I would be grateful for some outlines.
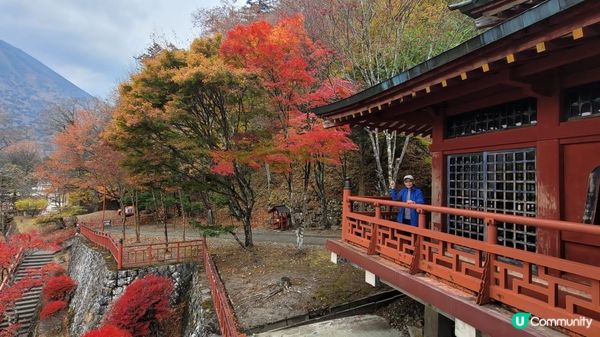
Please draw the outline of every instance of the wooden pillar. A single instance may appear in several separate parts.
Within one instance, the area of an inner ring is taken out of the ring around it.
[[[436,149],[444,142],[444,132],[445,108],[439,108],[432,114],[433,120],[432,141],[431,148],[433,149],[431,153],[432,157],[431,165],[432,167],[432,183],[431,204],[435,206],[443,206],[446,180],[446,174],[444,158],[444,154]],[[444,230],[443,225],[444,222],[440,213],[431,213],[431,229],[442,231]]]
[[[447,318],[438,312],[435,307],[434,307],[426,303],[424,310],[424,326],[423,337],[452,337],[454,334],[454,326],[453,321]]]
[[[549,140],[541,140],[536,143],[536,177],[537,183],[536,190],[537,216],[541,218],[561,220],[561,210],[562,194],[561,185],[562,169],[560,144],[558,139],[551,139]],[[538,124],[535,128],[546,130],[545,132],[554,133],[558,128],[560,121],[561,114],[559,91],[556,84],[553,96],[538,96]],[[560,241],[560,232],[557,230],[543,229],[537,229],[537,250],[539,253],[551,256],[561,256]]]
[[[342,209],[342,240],[345,240],[348,232],[349,232],[349,225],[347,219],[348,213],[351,212],[351,203],[348,199],[351,195],[351,178],[346,176],[345,180],[343,192]]]
[[[446,176],[444,166],[444,157],[442,152],[432,152],[432,189],[431,204],[435,206],[443,206],[444,204],[443,200],[444,196],[444,185],[446,181]],[[431,229],[442,231],[443,229],[443,225],[442,217],[440,213],[431,213]]]

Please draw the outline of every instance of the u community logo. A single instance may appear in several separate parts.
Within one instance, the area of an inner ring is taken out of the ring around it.
[[[532,316],[531,313],[525,312],[518,312],[512,315],[512,323],[513,327],[520,330],[525,329],[529,325],[535,326],[554,327],[571,327],[576,326],[590,328],[593,320],[584,316],[580,316],[576,318],[541,318],[536,316]]]
[[[512,324],[515,328],[520,330],[525,328],[528,326],[531,314],[532,313],[520,312],[516,312],[512,317]]]

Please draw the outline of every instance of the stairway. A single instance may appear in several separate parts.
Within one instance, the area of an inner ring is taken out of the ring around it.
[[[38,309],[41,297],[42,286],[38,286],[30,289],[24,293],[23,297],[17,301],[14,308],[11,312],[16,312],[16,320],[21,326],[17,335],[17,336],[22,337],[29,336],[30,327],[35,323],[34,321],[37,317]],[[13,282],[22,279],[28,275],[28,273],[44,266],[53,260],[54,253],[45,251],[35,251],[28,254],[23,257],[13,276]],[[8,322],[3,319],[0,323],[0,329],[4,329],[8,326]]]

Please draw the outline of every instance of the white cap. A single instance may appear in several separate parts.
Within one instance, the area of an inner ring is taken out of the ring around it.
[[[406,179],[413,180],[414,182],[414,177],[411,175],[405,175],[403,179],[403,181],[408,180]]]

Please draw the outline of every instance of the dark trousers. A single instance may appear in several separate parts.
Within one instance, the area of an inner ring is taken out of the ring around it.
[[[403,217],[402,220],[402,222],[401,223],[409,225],[411,225],[411,220],[409,219],[407,219]]]

